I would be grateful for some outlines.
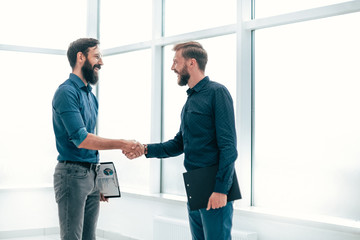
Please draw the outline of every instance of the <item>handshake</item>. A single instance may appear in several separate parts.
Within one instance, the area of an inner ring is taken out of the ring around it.
[[[133,159],[141,156],[147,153],[147,145],[143,144],[140,143],[135,140],[126,140],[125,143],[126,141],[124,148],[122,149],[122,153],[129,159]]]

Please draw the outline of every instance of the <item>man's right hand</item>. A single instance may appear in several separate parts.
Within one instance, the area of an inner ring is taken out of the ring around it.
[[[122,149],[124,154],[125,154],[127,158],[132,159],[142,156],[144,153],[144,146],[140,143],[134,140],[126,140],[127,142],[126,146]]]

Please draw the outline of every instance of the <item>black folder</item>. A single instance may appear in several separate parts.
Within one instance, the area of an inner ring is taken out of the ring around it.
[[[214,166],[202,168],[197,169],[183,173],[183,176],[190,210],[196,210],[207,207],[208,201],[211,195],[214,191],[216,180],[216,176],[218,169],[218,165],[214,165]],[[227,196],[228,202],[236,200],[241,198],[241,194],[236,174],[234,171],[233,178],[233,183],[231,187]]]

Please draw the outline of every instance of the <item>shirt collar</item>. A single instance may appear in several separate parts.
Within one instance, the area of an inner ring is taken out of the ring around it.
[[[92,88],[89,83],[86,87],[84,83],[76,74],[70,73],[69,79],[80,89],[82,89],[88,92],[91,92]]]
[[[189,88],[187,91],[188,96],[189,95],[193,93],[194,91],[196,92],[200,92],[209,81],[209,77],[207,75],[206,77],[199,81],[193,88]]]

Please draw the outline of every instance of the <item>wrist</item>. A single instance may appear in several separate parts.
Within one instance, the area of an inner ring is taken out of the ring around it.
[[[148,152],[148,145],[147,144],[143,144],[144,148],[144,154],[146,155]]]

